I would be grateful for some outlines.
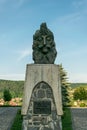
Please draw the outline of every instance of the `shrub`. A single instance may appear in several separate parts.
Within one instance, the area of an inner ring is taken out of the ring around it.
[[[86,107],[86,104],[84,102],[80,104],[80,107]]]
[[[78,87],[80,88],[76,88],[73,94],[74,99],[76,100],[80,99],[78,100],[87,100],[87,90],[83,87]]]
[[[10,91],[7,89],[5,89],[3,95],[4,101],[10,101],[12,98]]]

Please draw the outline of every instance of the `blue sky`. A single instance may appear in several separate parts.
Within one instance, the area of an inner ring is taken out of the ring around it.
[[[33,63],[32,56],[32,49],[33,37],[32,37],[36,30],[39,29],[40,25],[42,22],[46,22],[48,27],[54,34],[55,41],[58,54],[56,59],[55,64],[62,64],[64,68],[67,72],[67,76],[68,76],[70,82],[87,82],[87,0],[0,0],[0,79],[20,80],[24,80],[25,76],[26,64],[30,64]]]

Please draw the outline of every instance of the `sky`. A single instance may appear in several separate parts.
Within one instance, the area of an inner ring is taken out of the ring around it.
[[[55,64],[62,64],[62,65],[64,69],[67,73],[68,81],[71,82],[76,82],[87,83],[87,0],[0,0],[0,79],[15,80],[25,80],[26,64],[29,64],[34,63],[32,59],[32,53],[33,35],[40,27],[41,23],[46,22],[49,29],[53,32],[56,45],[57,52],[58,52]]]

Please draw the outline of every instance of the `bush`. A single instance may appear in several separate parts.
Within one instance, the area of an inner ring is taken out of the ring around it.
[[[86,107],[86,104],[84,102],[80,104],[80,107]]]
[[[5,89],[3,95],[4,101],[10,101],[12,98],[10,91],[7,89]]]
[[[80,99],[78,100],[87,100],[87,90],[83,87],[78,87],[80,88],[76,88],[73,94],[74,99],[76,100]]]

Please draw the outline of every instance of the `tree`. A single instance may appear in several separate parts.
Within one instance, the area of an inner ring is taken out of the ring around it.
[[[5,102],[6,101],[10,101],[12,98],[11,94],[9,90],[10,89],[5,89],[4,92],[3,97]]]
[[[67,106],[70,101],[69,99],[69,95],[68,91],[70,87],[69,86],[70,84],[67,80],[67,74],[65,70],[63,69],[62,64],[59,65],[60,75],[61,86],[62,96],[62,100],[63,106]]]
[[[77,99],[82,100],[87,100],[87,90],[83,87],[78,87],[80,88],[76,88],[73,94],[73,98],[76,100],[79,100]]]

